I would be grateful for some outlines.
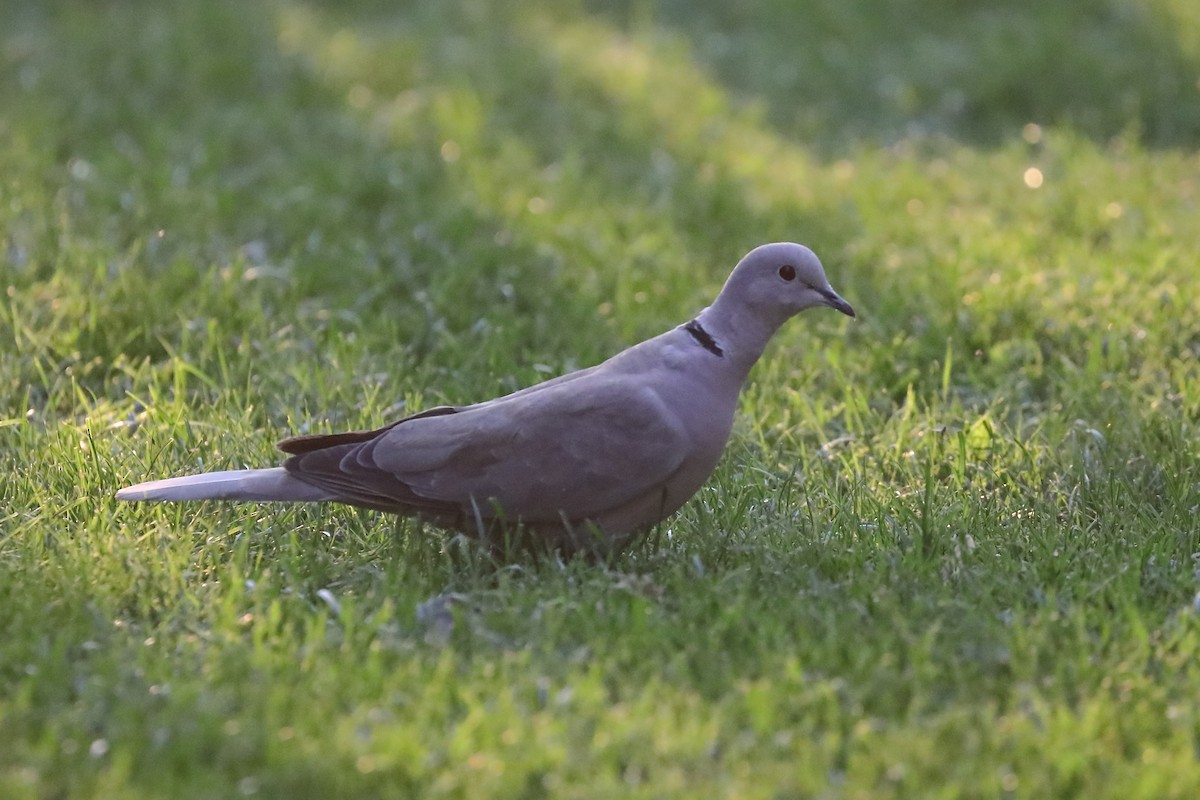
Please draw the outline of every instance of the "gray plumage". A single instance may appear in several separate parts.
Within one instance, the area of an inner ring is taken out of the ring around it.
[[[710,477],[728,440],[741,386],[774,332],[798,311],[823,304],[854,317],[854,310],[830,286],[818,259],[808,248],[790,242],[757,247],[738,263],[715,302],[688,323],[632,347],[601,363],[489,401],[467,406],[433,408],[376,430],[289,438],[278,446],[290,456],[282,467],[202,474],[138,484],[117,492],[117,499],[140,501],[232,500],[305,502],[332,501],[417,517],[499,544],[514,540],[569,552],[580,550],[610,552],[678,509]]]

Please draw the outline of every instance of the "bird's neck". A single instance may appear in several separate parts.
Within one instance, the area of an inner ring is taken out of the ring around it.
[[[746,306],[723,303],[721,296],[713,304],[703,310],[695,320],[721,352],[721,357],[728,360],[730,365],[742,373],[743,379],[762,354],[768,342],[786,319],[775,320],[755,312]]]

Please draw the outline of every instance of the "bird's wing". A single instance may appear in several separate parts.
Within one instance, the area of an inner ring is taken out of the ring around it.
[[[621,507],[667,481],[686,459],[692,445],[684,426],[655,390],[633,376],[598,373],[585,380],[570,381],[524,396],[507,398],[435,416],[410,418],[365,442],[299,453],[285,465],[298,477],[372,507],[437,512],[476,507],[490,517],[494,500],[508,517],[528,522],[582,519]]]
[[[377,429],[327,434],[306,434],[289,437],[277,443],[277,448],[286,453],[293,455],[330,448],[337,445],[356,444],[372,440],[397,425],[417,419],[455,413],[460,409],[453,406],[437,406],[403,418]]]

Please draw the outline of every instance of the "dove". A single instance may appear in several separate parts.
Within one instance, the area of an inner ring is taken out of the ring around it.
[[[128,501],[234,501],[334,502],[412,517],[477,538],[496,551],[511,546],[549,548],[565,555],[614,553],[679,509],[711,476],[730,436],[741,388],[775,332],[796,313],[824,305],[854,318],[854,308],[831,287],[818,256],[801,244],[782,242],[757,246],[739,261],[713,303],[688,322],[624,350],[601,363],[474,405],[433,407],[374,430],[295,436],[277,445],[289,457],[278,467],[215,472],[141,483],[119,490],[116,499]]]

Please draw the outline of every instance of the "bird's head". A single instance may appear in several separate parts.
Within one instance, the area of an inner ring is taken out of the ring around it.
[[[851,305],[832,288],[818,258],[809,248],[795,243],[781,242],[762,245],[749,252],[738,264],[727,281],[721,294],[746,305],[765,316],[787,318],[811,307],[828,306],[854,318],[855,313]]]

